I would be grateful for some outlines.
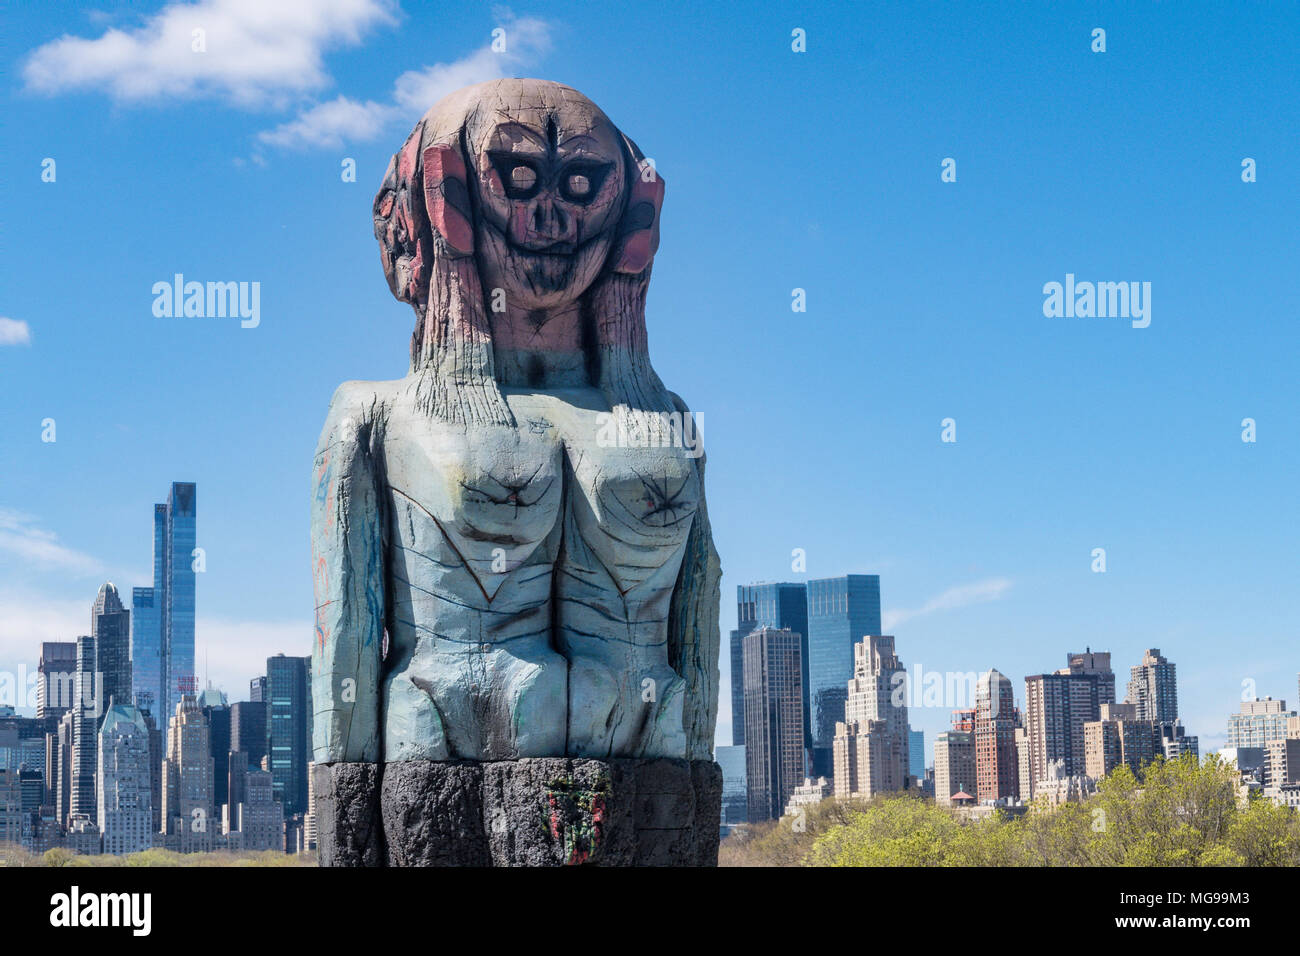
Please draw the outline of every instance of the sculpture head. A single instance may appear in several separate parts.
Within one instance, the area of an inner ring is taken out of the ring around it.
[[[571,302],[588,289],[607,260],[626,202],[628,165],[620,134],[596,106],[580,94],[552,83],[529,87],[530,98],[490,106],[481,102],[467,120],[465,139],[477,206],[475,235],[484,287],[505,289],[507,297],[527,308],[552,308]]]
[[[412,342],[412,370],[431,369],[430,410],[459,421],[511,420],[497,391],[493,372],[488,300],[505,299],[522,310],[554,309],[580,303],[589,317],[587,350],[594,383],[606,389],[612,405],[671,410],[661,384],[649,367],[644,330],[644,298],[657,239],[663,183],[654,168],[593,102],[572,88],[548,81],[505,79],[468,87],[443,99],[424,116],[390,164],[374,206],[376,234],[391,292],[414,307],[418,322]],[[481,393],[477,399],[451,393],[468,391]]]

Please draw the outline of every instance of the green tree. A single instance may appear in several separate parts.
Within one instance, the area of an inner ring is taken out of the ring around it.
[[[1139,777],[1123,765],[1101,782],[1097,793],[1084,802],[1053,807],[1041,801],[1019,816],[1000,812],[980,819],[908,793],[880,797],[861,805],[828,800],[810,809],[797,825],[791,818],[755,826],[722,842],[721,865],[906,866],[1300,866],[1300,813],[1259,797],[1242,803],[1236,770],[1213,757],[1203,763],[1188,754],[1176,761],[1155,760]]]
[[[1247,806],[1236,813],[1229,826],[1225,845],[1241,862],[1235,865],[1257,866],[1300,866],[1300,814],[1290,808],[1257,796]]]
[[[73,852],[65,848],[59,847],[48,849],[41,857],[42,865],[48,867],[59,867],[66,866],[76,856]]]

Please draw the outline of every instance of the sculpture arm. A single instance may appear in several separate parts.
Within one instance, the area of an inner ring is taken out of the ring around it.
[[[343,384],[334,396],[315,458],[311,528],[315,601],[315,630],[312,659],[313,746],[316,763],[375,762],[380,759],[380,698],[379,677],[385,626],[385,573],[386,503],[382,495],[382,424],[372,392],[370,405],[353,394],[356,384]]]
[[[718,660],[720,644],[719,621],[721,566],[711,533],[704,493],[704,455],[695,458],[700,490],[699,504],[687,541],[681,567],[671,600],[668,629],[669,664],[686,682],[683,722],[687,745],[686,758],[692,760],[710,760],[713,756],[719,682]],[[677,395],[672,395],[674,405],[685,416],[691,412]]]

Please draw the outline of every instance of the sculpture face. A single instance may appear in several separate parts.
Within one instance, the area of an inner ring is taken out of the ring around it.
[[[478,199],[477,244],[485,289],[504,288],[508,299],[528,309],[555,308],[574,302],[594,281],[609,253],[625,202],[625,164],[618,132],[591,103],[568,101],[553,105],[526,106],[509,112],[493,111],[472,124],[467,131],[473,154],[474,184]]]

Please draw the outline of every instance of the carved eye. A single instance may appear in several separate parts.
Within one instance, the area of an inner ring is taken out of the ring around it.
[[[516,153],[494,151],[489,153],[489,158],[501,182],[507,197],[513,200],[526,200],[531,198],[540,190],[541,180],[538,166],[533,160],[520,158]]]
[[[560,194],[568,201],[580,204],[589,203],[598,195],[606,177],[612,168],[612,164],[587,161],[576,161],[571,163],[563,170],[560,181]]]
[[[515,167],[510,173],[511,184],[514,189],[525,191],[530,189],[537,183],[537,175],[535,171],[527,166],[521,165]]]

